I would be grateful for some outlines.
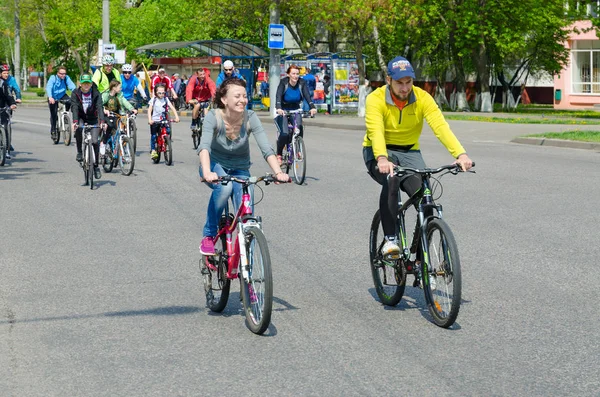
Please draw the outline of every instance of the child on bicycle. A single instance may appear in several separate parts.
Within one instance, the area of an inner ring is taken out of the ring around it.
[[[122,83],[117,80],[112,80],[109,85],[109,89],[102,93],[102,100],[107,127],[105,132],[102,138],[102,142],[100,146],[100,155],[104,155],[105,151],[105,146],[109,138],[117,127],[117,122],[115,114],[123,114],[127,111],[136,114],[137,110],[125,98],[121,91]]]
[[[154,159],[158,158],[158,154],[156,151],[156,143],[157,135],[160,130],[160,121],[164,120],[168,120],[168,110],[171,109],[175,117],[175,122],[179,122],[179,117],[176,109],[169,99],[165,96],[166,88],[165,84],[157,84],[154,88],[154,97],[149,101],[148,110],[148,122],[150,126],[151,140],[151,158]],[[170,127],[168,131],[170,135],[171,133]]]

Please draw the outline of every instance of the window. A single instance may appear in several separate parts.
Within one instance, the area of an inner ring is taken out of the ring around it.
[[[573,42],[572,59],[572,92],[576,94],[600,94],[600,40],[584,40]]]

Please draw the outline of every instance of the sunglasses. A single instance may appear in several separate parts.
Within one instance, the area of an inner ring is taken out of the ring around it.
[[[229,72],[233,71],[233,69],[224,69],[224,71]]]
[[[164,92],[158,92],[155,94],[159,95],[163,95],[166,93]]]
[[[123,74],[130,74],[133,72],[123,72]]]

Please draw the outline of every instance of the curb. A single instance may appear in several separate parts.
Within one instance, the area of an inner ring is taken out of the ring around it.
[[[600,143],[564,140],[544,138],[540,138],[518,137],[510,141],[514,143],[553,147],[568,148],[581,149],[588,150],[596,150],[600,151]]]

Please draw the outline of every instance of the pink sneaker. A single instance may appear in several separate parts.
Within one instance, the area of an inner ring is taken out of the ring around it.
[[[200,244],[199,249],[200,253],[204,255],[210,256],[215,255],[214,243],[213,242],[213,237],[208,236],[203,238]]]

